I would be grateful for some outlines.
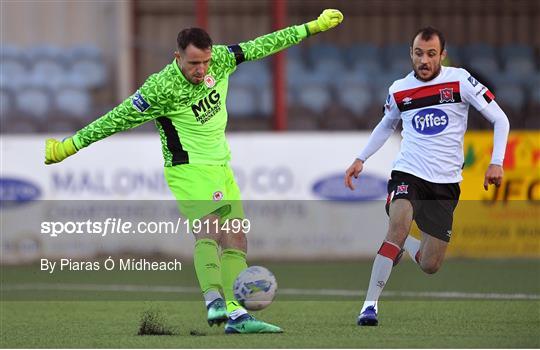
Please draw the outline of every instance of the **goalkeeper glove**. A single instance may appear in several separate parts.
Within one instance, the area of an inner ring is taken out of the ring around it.
[[[343,21],[343,14],[339,10],[333,9],[325,9],[317,19],[307,23],[308,30],[311,35],[328,30],[335,27]]]
[[[78,150],[73,140],[73,138],[69,137],[60,142],[55,139],[47,139],[45,149],[45,164],[50,164],[57,163],[74,154],[77,153]]]

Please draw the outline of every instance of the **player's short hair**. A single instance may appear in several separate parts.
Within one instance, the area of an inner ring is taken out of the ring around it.
[[[178,34],[177,39],[177,45],[179,50],[185,50],[187,46],[191,44],[200,49],[207,49],[212,47],[212,40],[207,32],[203,29],[194,27],[181,30]]]
[[[430,26],[428,26],[418,30],[413,37],[411,41],[411,47],[413,47],[414,39],[419,35],[421,35],[421,39],[425,41],[430,40],[434,35],[438,36],[441,46],[441,52],[444,51],[445,47],[445,38],[442,32],[435,28]]]

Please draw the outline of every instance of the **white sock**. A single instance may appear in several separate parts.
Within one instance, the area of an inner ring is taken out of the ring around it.
[[[239,317],[245,314],[247,314],[247,311],[243,308],[238,308],[229,314],[228,317],[233,320],[234,320]]]
[[[418,263],[416,260],[416,256],[420,248],[421,241],[409,235],[406,239],[405,243],[404,244],[404,248],[413,260],[414,262]]]
[[[217,299],[222,299],[222,297],[220,293],[218,291],[214,290],[207,291],[209,292],[204,293],[204,298],[206,306],[208,307],[208,305]]]
[[[378,300],[391,273],[393,265],[393,260],[389,258],[379,254],[377,254],[373,264],[370,281],[366,297],[366,300],[363,305],[361,312],[362,312],[369,306],[374,306],[377,312],[377,304]]]

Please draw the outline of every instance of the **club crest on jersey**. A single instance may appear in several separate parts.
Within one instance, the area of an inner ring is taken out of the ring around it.
[[[415,114],[411,121],[414,129],[419,133],[425,135],[434,135],[439,133],[443,131],[447,126],[449,122],[448,116],[443,110],[434,108],[427,108],[419,111]]]
[[[204,82],[206,87],[209,88],[213,88],[215,86],[216,82],[213,76],[209,75],[206,75],[204,78]]]
[[[454,102],[453,93],[453,88],[443,88],[445,89],[440,89],[440,103],[449,102]]]
[[[402,185],[397,185],[396,192],[395,190],[395,195],[404,194],[408,194],[408,185],[406,184],[400,184]]]
[[[221,191],[217,191],[213,193],[213,200],[215,201],[219,201],[223,199],[223,193]]]

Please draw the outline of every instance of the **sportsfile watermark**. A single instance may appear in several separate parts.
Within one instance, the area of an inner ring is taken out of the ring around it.
[[[104,220],[97,221],[89,219],[85,221],[47,221],[41,222],[40,228],[40,233],[54,237],[58,237],[62,235],[87,234],[104,237],[108,235],[151,234],[182,234],[188,232],[196,233],[221,231],[227,233],[234,233],[239,232],[248,233],[252,227],[249,219],[234,219],[222,221],[218,220],[204,220],[198,219],[192,220],[179,218],[175,221],[146,221],[134,222],[119,218],[107,218]]]
[[[223,250],[208,244],[196,244],[197,240],[209,243],[207,237],[190,234],[195,230],[215,230],[217,225],[224,231],[242,227],[247,232],[247,263],[267,267],[277,278],[279,298],[294,300],[340,300],[347,298],[358,300],[367,287],[373,262],[389,227],[385,200],[363,201],[296,201],[288,200],[242,201],[242,211],[231,208],[213,208],[210,203],[190,203],[181,209],[176,201],[37,201],[2,206],[0,266],[2,281],[0,288],[3,300],[178,300],[180,294],[185,300],[200,300],[201,296],[194,266],[194,257],[198,249],[216,249],[218,259],[208,267],[223,270]],[[460,201],[455,211],[450,239],[443,264],[444,274],[426,284],[423,271],[408,253],[404,254],[383,294],[383,298],[404,299],[531,299],[538,300],[537,276],[539,270],[540,205],[526,201],[491,202],[487,201]],[[203,207],[205,216],[209,212],[221,215],[221,221],[188,220],[189,215],[179,210]],[[223,248],[237,237],[218,234],[215,240]],[[500,278],[507,278],[503,284],[513,288],[499,289]],[[422,237],[415,226],[410,234]],[[239,215],[247,220],[228,220]],[[433,288],[424,292],[418,285]],[[426,202],[422,206],[429,207],[434,203]]]

